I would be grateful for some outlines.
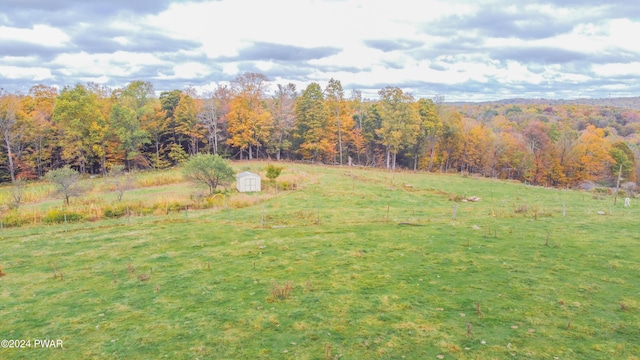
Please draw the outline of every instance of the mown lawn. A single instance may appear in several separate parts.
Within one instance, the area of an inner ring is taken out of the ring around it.
[[[295,172],[305,179],[297,191],[288,191],[254,202],[246,200],[248,206],[69,224],[4,229],[0,241],[0,266],[6,275],[0,278],[0,339],[63,339],[64,349],[0,349],[0,359],[58,358],[137,359],[164,358],[233,359],[370,359],[488,359],[519,358],[542,359],[640,359],[640,256],[639,205],[633,200],[629,209],[609,196],[595,198],[589,193],[544,189],[507,182],[449,176],[286,164],[286,172]],[[287,299],[276,299],[271,290],[290,281],[294,288]],[[482,198],[477,202],[458,201],[471,195]]]

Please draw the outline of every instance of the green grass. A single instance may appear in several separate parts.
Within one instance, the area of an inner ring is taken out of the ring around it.
[[[0,339],[63,339],[65,349],[0,349],[0,359],[60,358],[135,359],[163,358],[236,359],[324,359],[327,352],[342,359],[430,359],[443,354],[445,359],[491,359],[514,358],[547,359],[640,359],[640,262],[638,219],[640,211],[635,201],[630,209],[612,205],[612,198],[597,200],[587,193],[546,189],[505,182],[464,177],[294,165],[287,164],[283,176],[294,173],[304,179],[298,191],[282,192],[270,198],[236,198],[250,206],[68,224],[5,229],[1,235],[0,267],[6,275],[0,278]],[[294,288],[289,299],[274,299],[271,286],[292,281]],[[451,201],[472,195],[482,198],[479,202]],[[143,274],[151,275],[148,281],[138,279]],[[150,191],[148,197],[162,196]]]

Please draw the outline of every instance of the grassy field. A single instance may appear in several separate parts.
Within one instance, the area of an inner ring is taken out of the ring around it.
[[[282,177],[291,176],[300,181],[298,190],[258,195],[230,195],[224,201],[235,206],[55,225],[38,224],[6,229],[0,235],[0,339],[62,339],[64,349],[0,349],[1,359],[149,359],[153,358],[238,359],[633,359],[640,359],[640,232],[638,226],[640,203],[624,209],[622,200],[613,206],[613,197],[580,192],[546,189],[513,183],[451,175],[437,175],[287,164]],[[156,199],[166,192],[140,189],[126,196]],[[165,189],[187,197],[197,190],[179,184]],[[480,201],[462,201],[475,195]]]

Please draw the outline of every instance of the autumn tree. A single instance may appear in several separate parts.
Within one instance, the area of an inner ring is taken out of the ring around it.
[[[198,110],[195,99],[190,95],[184,93],[180,95],[180,99],[174,111],[175,132],[179,135],[178,143],[187,142],[188,154],[193,155],[198,152],[198,144],[203,138],[204,128],[201,122],[198,121]]]
[[[519,140],[519,134],[508,130],[504,130],[496,134],[496,144],[494,149],[495,169],[498,176],[502,178],[523,180],[522,174],[528,169],[527,164],[528,153],[525,144]]]
[[[555,151],[554,167],[556,168],[556,185],[565,185],[569,183],[570,176],[573,167],[577,166],[578,160],[576,149],[579,138],[579,133],[567,125],[562,124],[559,130],[559,135],[554,143]]]
[[[125,88],[113,93],[114,98],[110,116],[112,129],[120,140],[120,147],[125,153],[125,160],[127,168],[130,169],[130,164],[132,160],[140,157],[140,152],[143,145],[149,143],[149,135],[142,126],[141,120],[153,112],[153,88],[151,84],[140,81],[134,81]]]
[[[614,161],[610,154],[610,144],[604,137],[604,131],[593,126],[589,125],[585,131],[581,135],[578,144],[576,145],[577,161],[576,172],[574,175],[574,181],[577,182],[587,179],[594,180],[601,180],[609,170],[612,162]]]
[[[411,105],[413,98],[410,94],[405,94],[400,88],[387,86],[379,91],[380,101],[380,113],[382,121],[381,127],[375,131],[382,137],[382,143],[386,149],[386,169],[395,169],[396,165],[396,158],[399,151],[405,146],[410,146],[414,144],[418,130],[418,120],[419,116],[415,106]]]
[[[229,114],[227,114],[229,139],[228,138],[227,143],[240,149],[240,157],[242,160],[242,152],[247,150],[249,159],[253,158],[253,147],[256,147],[256,156],[258,156],[259,149],[265,145],[268,140],[273,120],[271,113],[267,110],[263,100],[267,79],[265,75],[254,73],[245,73],[236,77],[232,83],[235,94],[235,98],[231,101]]]
[[[176,129],[175,112],[176,109],[179,104],[182,95],[182,91],[176,89],[171,91],[165,91],[161,92],[159,99],[160,99],[161,107],[164,113],[166,120],[166,124],[167,134],[171,137],[172,143],[178,143],[178,137]]]
[[[335,126],[338,149],[338,163],[342,165],[347,148],[346,144],[351,137],[350,135],[353,128],[353,120],[350,115],[348,105],[345,99],[343,89],[340,81],[331,78],[328,83],[325,89],[325,95],[326,105]]]
[[[79,84],[72,88],[66,86],[61,92],[56,101],[53,114],[53,119],[58,128],[60,136],[58,146],[61,150],[61,158],[65,163],[78,166],[81,173],[85,173],[92,159],[98,158],[101,163],[101,167],[104,171],[104,153],[98,152],[104,148],[103,140],[106,134],[107,126],[97,95],[89,91],[85,86]]]
[[[357,162],[361,163],[361,154],[366,153],[367,143],[364,133],[365,131],[363,125],[366,115],[366,106],[363,101],[361,92],[358,90],[352,90],[351,97],[349,103],[350,104],[352,117],[355,125],[352,131],[352,139],[357,158]]]
[[[636,181],[636,175],[635,170],[636,166],[635,155],[626,142],[619,141],[611,145],[610,154],[613,161],[611,165],[611,173],[617,175],[621,168],[621,175],[625,181]]]
[[[531,167],[528,180],[535,184],[543,183],[548,174],[548,172],[551,168],[551,160],[549,156],[549,152],[552,144],[548,134],[549,130],[548,126],[536,120],[529,122],[523,131],[523,137],[527,148],[532,157]]]
[[[15,184],[16,178],[16,173],[14,161],[15,154],[13,150],[15,141],[16,142],[21,134],[18,118],[20,110],[20,99],[15,95],[7,93],[0,89],[0,131],[2,134],[10,176],[11,182]]]
[[[240,148],[240,159],[242,159],[242,152],[247,150],[249,159],[253,159],[253,147],[256,147],[256,157],[258,154],[258,150],[268,139],[272,122],[271,114],[262,107],[257,107],[253,108],[250,100],[243,96],[237,96],[231,101],[230,111],[227,115],[228,121],[229,138],[227,142],[232,146]]]
[[[416,140],[412,150],[414,157],[413,169],[417,170],[419,160],[421,156],[428,155],[429,159],[427,167],[427,170],[431,171],[435,154],[435,148],[438,132],[442,129],[442,124],[435,105],[431,99],[420,98],[416,104],[418,115],[418,131],[416,135]]]
[[[462,137],[461,164],[462,170],[472,173],[481,173],[484,175],[491,174],[496,162],[494,146],[494,135],[484,124],[480,123],[473,119],[463,118]]]
[[[448,172],[451,167],[457,167],[462,151],[462,143],[463,139],[462,132],[462,116],[458,111],[450,110],[444,114],[443,124],[438,143],[437,142],[438,162],[440,166],[440,171]]]
[[[114,150],[119,146],[113,142],[113,133],[110,120],[112,89],[104,85],[91,82],[89,82],[86,87],[95,100],[100,115],[90,121],[89,128],[89,145],[91,150],[90,155],[90,165],[98,164],[98,169],[104,176],[107,172],[107,158],[117,158],[118,156]],[[93,167],[90,171],[93,172]]]
[[[327,157],[333,155],[334,151],[334,147],[326,131],[329,126],[329,121],[328,112],[321,87],[318,83],[314,82],[308,85],[297,100],[295,107],[296,117],[294,138],[300,154],[305,159],[310,159],[316,161],[323,157]]]
[[[29,144],[26,156],[34,171],[33,176],[29,175],[23,176],[29,178],[33,177],[35,178],[43,176],[46,168],[52,166],[51,162],[53,155],[52,151],[55,145],[56,137],[55,127],[52,122],[52,116],[55,102],[58,92],[56,88],[43,85],[32,86],[27,95],[22,100],[22,105],[28,125],[26,126],[25,133],[26,140]]]
[[[140,118],[141,129],[149,135],[151,141],[153,154],[151,163],[154,168],[159,169],[164,168],[170,165],[169,161],[164,157],[168,150],[168,146],[165,142],[165,135],[169,133],[168,124],[166,120],[166,113],[163,109],[161,101],[158,99],[153,99],[148,106],[151,110]]]

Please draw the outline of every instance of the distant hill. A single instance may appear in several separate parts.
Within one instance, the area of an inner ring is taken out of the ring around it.
[[[601,99],[584,98],[567,100],[549,99],[540,98],[536,99],[516,98],[482,102],[447,102],[447,104],[458,106],[457,105],[473,104],[476,105],[524,105],[537,104],[560,105],[574,104],[579,105],[606,106],[628,109],[633,109],[640,110],[640,97],[621,97],[617,98],[599,98]]]

